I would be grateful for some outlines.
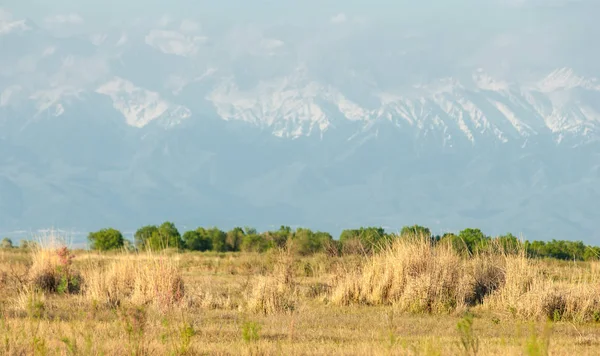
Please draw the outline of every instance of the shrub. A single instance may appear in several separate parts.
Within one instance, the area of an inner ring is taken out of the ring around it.
[[[104,229],[99,231],[90,233],[88,236],[88,239],[91,245],[91,249],[94,250],[105,251],[119,249],[123,248],[124,244],[124,240],[123,236],[120,231],[112,228]]]
[[[82,278],[79,272],[73,269],[72,265],[73,255],[66,246],[56,247],[51,245],[46,247],[34,249],[32,257],[33,263],[29,272],[29,280],[34,287],[45,292],[52,293],[65,293],[72,294],[80,292],[82,282]]]

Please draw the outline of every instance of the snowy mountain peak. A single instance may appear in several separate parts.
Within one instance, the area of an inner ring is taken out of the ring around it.
[[[482,69],[480,68],[474,72],[473,71],[472,78],[474,83],[478,89],[492,91],[504,91],[509,89],[509,84],[505,81],[496,79],[491,76]]]
[[[298,68],[290,76],[278,78],[270,81],[261,81],[255,88],[247,90],[241,90],[235,83],[232,78],[225,80],[208,95],[207,99],[213,103],[219,116],[225,120],[236,120],[248,122],[263,128],[270,128],[276,136],[293,138],[310,135],[315,132],[322,134],[332,126],[336,116],[353,121],[366,120],[369,115],[368,111],[344,97],[341,93],[331,87],[309,80],[304,69]]]
[[[540,91],[545,93],[552,92],[559,90],[566,90],[579,87],[590,90],[600,90],[600,83],[598,83],[596,78],[587,79],[577,75],[572,68],[561,68],[554,71],[537,83],[537,87]]]
[[[161,98],[159,94],[142,88],[137,87],[131,82],[116,76],[115,78],[99,87],[95,92],[109,96],[112,99],[114,108],[118,110],[125,118],[128,125],[139,128],[143,127],[155,120],[160,119],[164,126],[169,127],[180,123],[191,116],[191,111],[184,106],[174,105]]]

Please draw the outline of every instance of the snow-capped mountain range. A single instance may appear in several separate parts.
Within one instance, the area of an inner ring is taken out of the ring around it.
[[[61,223],[85,229],[110,224],[133,225],[155,219],[179,219],[187,224],[304,224],[335,230],[347,223],[374,224],[398,227],[405,223],[424,223],[442,230],[478,224],[495,232],[524,232],[543,239],[545,232],[567,232],[575,226],[582,239],[589,239],[595,214],[592,203],[600,194],[596,182],[600,173],[600,81],[587,70],[558,63],[515,72],[476,62],[439,74],[424,69],[417,59],[426,54],[413,43],[414,35],[402,37],[402,51],[380,53],[398,60],[382,75],[376,63],[366,68],[363,61],[385,61],[358,54],[332,62],[331,55],[345,51],[339,30],[350,17],[336,15],[330,22],[332,38],[324,46],[314,39],[295,42],[302,31],[249,28],[210,33],[195,21],[164,19],[145,27],[115,28],[57,35],[45,28],[2,9],[0,19],[0,230]],[[70,14],[53,20],[78,24],[84,19]],[[165,197],[179,199],[154,210],[149,207]],[[574,199],[568,211],[552,210],[567,199]],[[193,222],[194,208],[206,215],[206,220]],[[231,167],[245,168],[243,177]],[[256,221],[234,221],[254,217]]]
[[[323,135],[326,131],[335,129],[336,120],[347,120],[355,123],[362,132],[379,120],[386,120],[403,129],[415,131],[416,135],[439,134],[450,146],[453,140],[467,139],[474,144],[477,137],[505,142],[546,134],[554,136],[558,144],[566,134],[579,136],[584,140],[596,140],[600,121],[599,106],[594,104],[600,99],[600,86],[595,78],[587,79],[577,76],[571,68],[560,68],[535,82],[519,85],[493,79],[480,69],[473,73],[472,81],[465,84],[453,78],[443,79],[428,85],[418,84],[405,93],[373,92],[379,101],[378,107],[365,107],[348,99],[341,90],[309,79],[307,74],[300,70],[288,76],[259,84],[248,90],[241,90],[230,80],[222,81],[207,97],[222,119],[244,121],[272,131],[274,135],[293,138],[312,134]]]
[[[475,144],[477,138],[505,142],[550,134],[558,144],[565,136],[578,136],[585,141],[597,139],[600,107],[597,103],[600,96],[600,82],[594,77],[587,78],[579,75],[572,68],[562,67],[525,82],[512,82],[490,76],[481,68],[474,69],[467,78],[448,77],[435,79],[427,83],[409,83],[395,91],[372,89],[368,104],[347,98],[344,89],[317,79],[302,62],[286,74],[258,82],[242,89],[229,68],[209,68],[195,78],[172,75],[167,78],[162,88],[144,88],[125,78],[110,75],[110,61],[122,60],[124,44],[132,39],[124,33],[111,37],[106,34],[95,34],[79,45],[91,53],[87,56],[75,56],[56,39],[43,46],[39,37],[46,37],[35,25],[23,20],[6,19],[0,24],[2,39],[8,50],[22,45],[21,39],[37,43],[38,53],[22,58],[3,58],[16,68],[15,73],[6,68],[0,98],[0,107],[18,105],[25,99],[37,108],[37,115],[43,112],[55,116],[63,115],[69,102],[85,92],[96,92],[110,97],[116,110],[120,112],[128,125],[140,128],[157,119],[163,119],[167,126],[177,125],[194,114],[178,96],[189,83],[211,79],[212,86],[197,92],[195,100],[205,100],[211,103],[216,114],[223,120],[247,122],[280,137],[294,138],[313,135],[322,137],[327,131],[335,130],[340,121],[354,122],[357,132],[363,132],[379,120],[386,120],[403,129],[414,131],[415,135],[437,135],[449,146],[453,141],[466,139]],[[149,46],[157,53],[181,57],[194,57],[209,38],[192,34],[196,29],[194,24],[182,22],[181,32],[152,29],[137,44]],[[28,82],[35,81],[42,85],[26,87],[24,76]],[[34,73],[42,67],[55,74]],[[277,46],[263,39],[261,43],[268,48]]]

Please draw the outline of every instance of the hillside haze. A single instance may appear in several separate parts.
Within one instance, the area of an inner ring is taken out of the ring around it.
[[[562,238],[596,242],[600,236],[595,222],[600,221],[600,72],[600,49],[592,44],[600,31],[594,15],[600,12],[597,1],[484,0],[432,1],[419,5],[406,1],[340,1],[296,3],[229,0],[220,3],[176,1],[167,5],[157,2],[78,2],[66,0],[51,4],[39,1],[7,1],[0,10],[0,234],[52,226],[87,231],[110,226],[129,231],[143,225],[171,220],[183,227],[248,225],[263,229],[281,225],[304,226],[338,233],[342,228],[375,225],[393,230],[416,223],[430,227],[435,234],[476,226],[489,234],[515,233],[530,239]],[[111,7],[120,9],[115,16],[106,11]]]

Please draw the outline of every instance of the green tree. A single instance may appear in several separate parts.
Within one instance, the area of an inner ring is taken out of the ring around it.
[[[240,247],[241,251],[248,252],[265,252],[272,246],[263,234],[254,234],[246,234],[243,238]]]
[[[124,246],[124,239],[120,231],[112,228],[107,228],[109,229],[104,229],[94,232],[89,233],[88,238],[92,250],[106,251],[110,250],[119,249]]]
[[[418,225],[414,225],[412,226],[405,226],[401,229],[400,236],[403,237],[410,237],[425,238],[430,239],[433,237],[429,228]]]
[[[288,226],[281,226],[279,230],[275,231],[269,231],[262,234],[269,243],[271,247],[282,248],[286,246],[287,242],[293,235],[291,228]]]
[[[0,248],[5,249],[11,249],[14,247],[11,239],[6,237],[7,238],[3,238],[3,239],[0,243]]]
[[[244,236],[245,236],[245,231],[241,228],[237,227],[227,232],[226,242],[228,247],[229,252],[230,251],[240,251],[240,247]]]
[[[520,251],[522,245],[518,238],[509,232],[508,234],[497,237],[495,240],[499,247],[501,252],[510,254],[511,253],[516,253]]]
[[[580,241],[574,241],[554,240],[554,239],[546,244],[546,257],[550,257],[558,259],[567,260],[584,260],[584,256],[586,247],[584,243]]]
[[[252,227],[246,226],[245,225],[244,230],[245,235],[258,235],[258,233],[257,229]]]
[[[588,246],[587,247],[584,253],[584,260],[587,261],[596,261],[600,260],[600,247],[596,247]]]
[[[199,228],[194,231],[188,231],[183,235],[183,239],[185,247],[190,250],[197,251],[209,251],[212,247],[212,243],[206,232],[203,228]]]
[[[178,249],[183,247],[183,242],[180,235],[178,230],[172,222],[165,222],[154,231],[148,240],[147,245],[150,249],[155,250],[160,250],[170,248],[174,248]]]
[[[490,238],[488,237],[479,229],[468,228],[459,232],[458,239],[460,240],[458,245],[455,244],[459,251],[464,252],[471,254],[475,253],[485,248]]]
[[[588,259],[592,257],[594,250],[588,251],[590,246],[586,246],[582,241],[574,241],[554,240],[554,239],[548,242],[540,241],[525,241],[525,249],[530,257],[547,258],[551,258],[565,260],[578,260],[580,261]]]
[[[392,236],[385,233],[384,229],[380,227],[366,227],[368,228],[361,227],[360,229],[346,230],[342,231],[340,238],[341,245],[360,245],[360,250],[368,252],[378,250],[388,245],[391,240]],[[353,249],[357,249],[354,246]]]
[[[213,227],[207,231],[207,232],[212,244],[212,250],[216,252],[224,252],[228,251],[227,234],[223,231],[215,227]]]
[[[135,232],[134,238],[135,244],[138,249],[141,249],[146,248],[147,243],[151,236],[156,232],[158,232],[158,227],[153,225],[148,225],[142,227]]]
[[[340,242],[344,243],[351,240],[358,239],[361,232],[357,229],[346,229],[341,232],[339,239]]]
[[[545,242],[541,241],[525,241],[524,245],[527,253],[529,257],[544,257],[545,253]]]
[[[327,233],[321,232],[314,232],[309,229],[298,228],[291,239],[287,241],[291,243],[295,251],[301,255],[308,255],[319,252],[323,252],[328,243],[333,240],[331,235]]]

